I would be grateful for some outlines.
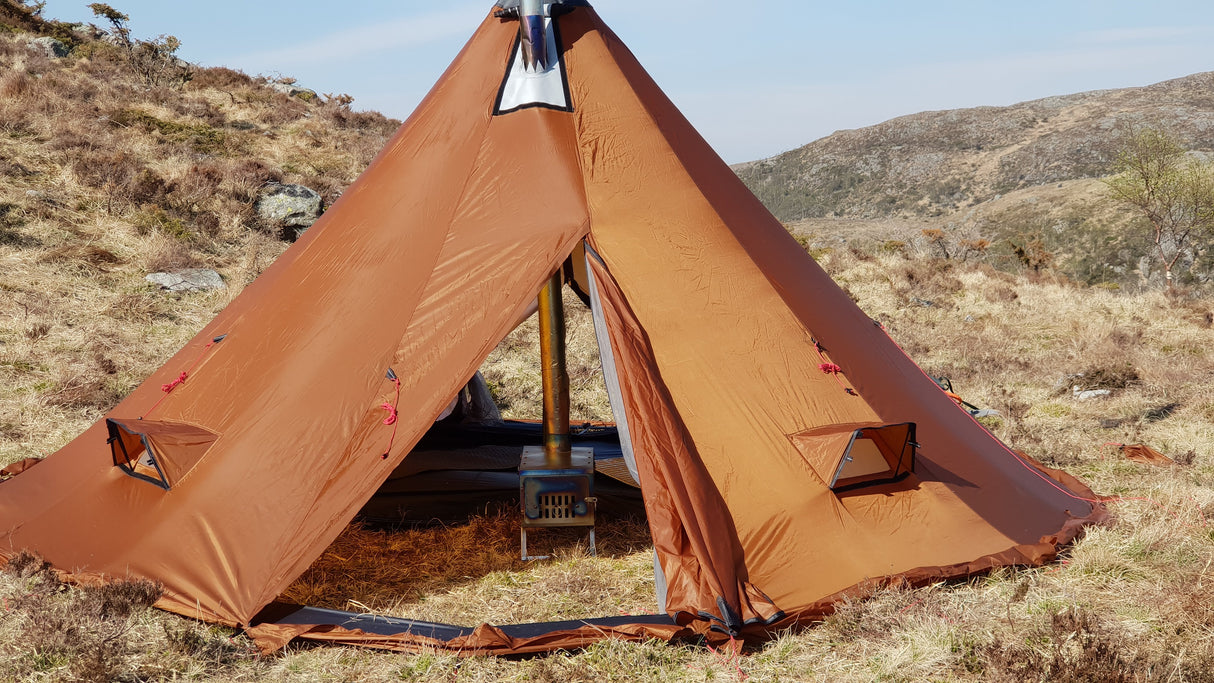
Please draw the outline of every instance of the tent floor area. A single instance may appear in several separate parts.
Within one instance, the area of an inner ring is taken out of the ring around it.
[[[652,545],[638,489],[597,472],[594,491],[600,500],[596,528],[597,557],[589,556],[586,527],[532,529],[529,546],[553,559],[525,562],[520,558],[519,535],[521,515],[517,469],[523,446],[539,442],[540,424],[510,421],[482,425],[436,425],[341,535],[259,618],[259,622],[286,625],[320,623],[382,635],[406,633],[445,641],[467,635],[480,623],[514,624],[498,628],[516,639],[583,625],[673,623],[668,615],[654,615]],[[575,429],[574,445],[594,447],[597,465],[626,474],[614,426],[583,425]]]
[[[507,420],[502,422],[465,424],[440,422],[433,426],[363,508],[359,516],[363,522],[378,525],[409,525],[459,522],[484,511],[487,505],[518,507],[520,488],[518,470],[524,447],[542,443],[542,426],[539,422]],[[596,472],[595,489],[598,513],[644,517],[644,510],[640,489],[629,473],[622,454],[617,430],[613,425],[587,423],[574,426],[571,436],[573,446],[593,448]]]

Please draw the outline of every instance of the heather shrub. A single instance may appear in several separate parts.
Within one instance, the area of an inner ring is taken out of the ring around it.
[[[240,71],[224,67],[197,68],[188,86],[188,90],[200,90],[209,88],[226,91],[231,91],[241,88],[253,87],[256,83],[253,78]]]

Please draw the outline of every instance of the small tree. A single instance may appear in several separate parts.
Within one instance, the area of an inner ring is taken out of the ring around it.
[[[149,86],[166,85],[182,86],[192,78],[192,72],[188,64],[177,58],[176,53],[180,46],[180,41],[174,36],[164,35],[152,40],[133,39],[128,23],[131,17],[104,3],[93,3],[88,6],[96,17],[106,20],[110,25],[109,31],[116,43],[126,51],[128,64]]]
[[[1174,292],[1174,268],[1185,254],[1193,255],[1193,241],[1200,250],[1209,238],[1214,237],[1214,175],[1209,166],[1190,158],[1177,140],[1160,130],[1145,128],[1133,132],[1114,164],[1117,175],[1105,181],[1114,200],[1133,209],[1150,223],[1156,255],[1164,268],[1168,292]]]

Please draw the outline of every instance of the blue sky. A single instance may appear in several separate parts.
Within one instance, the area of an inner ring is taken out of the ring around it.
[[[814,0],[770,0],[766,2],[591,0],[598,11],[711,144],[730,163],[771,156],[842,129],[858,128],[919,111],[1011,103],[1080,91],[1142,85],[1214,69],[1214,3],[1207,0],[1037,0],[820,3]],[[209,66],[228,66],[251,74],[288,75],[321,93],[351,93],[358,109],[375,109],[403,120],[451,61],[492,4],[492,0],[374,0],[345,2],[216,0],[114,0],[109,4],[131,16],[131,27],[138,37],[172,34],[182,39],[181,57]],[[44,15],[63,20],[94,20],[84,0],[48,0]]]

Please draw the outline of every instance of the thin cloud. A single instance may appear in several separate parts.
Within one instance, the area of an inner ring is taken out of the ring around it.
[[[386,51],[413,48],[433,42],[469,35],[470,26],[474,27],[486,12],[485,3],[476,3],[420,16],[346,29],[283,48],[239,55],[223,60],[227,63],[251,65],[264,69],[286,69],[363,60],[370,55]]]

